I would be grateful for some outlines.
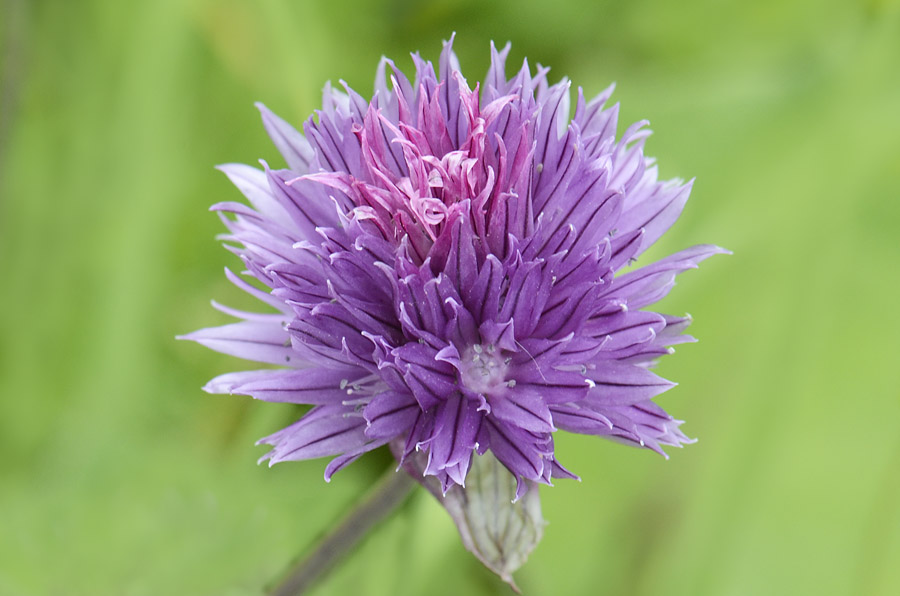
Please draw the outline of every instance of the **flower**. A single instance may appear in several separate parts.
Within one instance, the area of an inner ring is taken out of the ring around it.
[[[220,167],[251,203],[217,203],[235,252],[264,290],[225,270],[232,283],[278,310],[277,314],[249,313],[215,305],[242,321],[184,336],[218,351],[282,368],[225,374],[208,382],[208,392],[245,394],[261,400],[313,405],[296,423],[260,441],[273,447],[263,460],[276,462],[334,456],[325,471],[325,480],[366,452],[390,443],[401,464],[418,457],[420,471],[437,479],[443,492],[465,483],[473,460],[489,452],[516,477],[518,499],[530,484],[576,477],[559,463],[552,438],[557,430],[596,435],[656,451],[690,442],[674,419],[651,400],[674,385],[649,370],[657,358],[691,337],[682,333],[691,320],[644,310],[667,294],[677,274],[724,250],[712,245],[695,246],[643,267],[622,272],[676,221],[688,197],[692,182],[659,181],[654,160],[644,157],[645,120],[632,125],[616,140],[618,104],[605,108],[612,86],[589,102],[578,88],[574,116],[570,119],[570,81],[550,85],[543,67],[532,74],[526,62],[511,80],[504,74],[509,45],[499,52],[492,44],[491,65],[483,85],[470,88],[452,51],[452,40],[444,45],[437,75],[432,64],[413,54],[416,72],[411,82],[390,60],[381,59],[370,103],[343,83],[343,91],[325,85],[323,107],[299,132],[259,104],[264,126],[287,163],[287,170],[231,164]]]

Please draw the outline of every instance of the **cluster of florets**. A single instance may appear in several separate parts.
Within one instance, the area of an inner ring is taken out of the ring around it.
[[[261,441],[273,446],[269,462],[333,456],[325,478],[366,452],[390,442],[398,459],[421,458],[424,474],[436,476],[444,490],[464,484],[471,460],[489,450],[520,480],[520,486],[573,475],[558,463],[552,438],[557,429],[606,437],[663,452],[660,446],[688,442],[675,420],[650,399],[673,385],[648,369],[657,358],[691,337],[681,334],[690,320],[642,310],[667,294],[677,274],[722,249],[697,246],[641,268],[619,273],[674,224],[688,197],[691,183],[658,180],[654,162],[643,155],[646,122],[637,122],[616,138],[618,106],[605,107],[612,87],[588,103],[579,88],[571,121],[569,81],[548,85],[545,67],[532,74],[527,64],[511,79],[505,77],[506,48],[492,51],[491,67],[482,86],[468,87],[448,42],[435,74],[432,64],[413,54],[417,74],[411,82],[388,60],[382,60],[371,103],[349,89],[325,88],[323,109],[305,123],[303,135],[260,105],[265,126],[289,166],[279,171],[232,164],[221,167],[252,204],[217,204],[248,273],[266,287],[263,291],[228,272],[231,281],[280,311],[275,315],[222,310],[245,320],[187,336],[217,350],[284,368],[227,374],[209,382],[208,391],[247,394],[260,399],[314,405],[298,422]]]

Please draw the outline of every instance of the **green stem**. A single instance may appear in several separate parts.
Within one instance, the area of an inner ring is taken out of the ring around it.
[[[370,491],[344,518],[338,525],[321,539],[310,552],[295,564],[280,583],[269,592],[273,596],[297,596],[303,594],[313,586],[315,582],[351,551],[371,529],[385,518],[402,504],[415,486],[415,482],[407,472],[401,471],[395,472],[392,467]]]

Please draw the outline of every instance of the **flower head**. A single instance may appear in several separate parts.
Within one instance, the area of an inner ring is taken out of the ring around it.
[[[436,74],[433,65],[414,54],[415,75],[411,81],[387,59],[380,61],[373,100],[367,101],[343,84],[344,91],[325,86],[323,108],[305,123],[302,134],[260,105],[264,125],[289,166],[278,170],[230,164],[220,167],[251,202],[216,204],[247,271],[265,291],[227,271],[230,281],[276,309],[278,314],[247,313],[217,306],[242,321],[186,336],[219,351],[283,368],[226,374],[210,381],[206,390],[314,406],[298,422],[260,441],[271,445],[268,462],[335,456],[326,468],[325,479],[366,452],[390,442],[401,463],[418,457],[420,470],[438,480],[443,491],[464,484],[473,459],[489,451],[516,477],[519,497],[529,483],[574,476],[558,462],[553,437],[558,430],[597,435],[663,453],[661,446],[690,442],[674,419],[651,400],[674,384],[648,370],[656,359],[691,337],[682,333],[691,320],[644,310],[668,293],[676,275],[723,249],[698,245],[641,268],[621,272],[675,223],[688,197],[692,183],[658,180],[654,162],[643,154],[647,122],[637,122],[616,138],[618,106],[605,107],[613,87],[588,102],[578,88],[570,121],[570,82],[548,83],[546,67],[532,73],[527,63],[509,80],[504,72],[508,47],[493,51],[485,83],[471,88],[461,73],[450,43],[445,45]]]

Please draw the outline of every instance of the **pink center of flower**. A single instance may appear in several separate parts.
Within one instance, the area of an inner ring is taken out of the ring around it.
[[[398,242],[406,236],[420,258],[428,252],[446,225],[457,213],[470,215],[477,235],[484,236],[494,211],[511,196],[515,196],[531,182],[527,175],[531,159],[531,142],[525,121],[521,122],[518,146],[508,147],[497,133],[490,137],[486,131],[516,97],[503,96],[481,107],[478,86],[470,91],[461,77],[459,83],[461,129],[457,143],[451,142],[450,131],[438,100],[441,86],[429,92],[424,86],[420,87],[414,107],[406,105],[400,95],[399,122],[393,122],[374,104],[370,105],[362,123],[354,123],[352,131],[358,138],[362,175],[353,175],[346,171],[317,172],[302,177],[342,191],[354,202],[353,218],[375,222],[385,237]],[[511,207],[503,207],[501,215],[505,219]]]

